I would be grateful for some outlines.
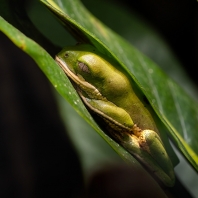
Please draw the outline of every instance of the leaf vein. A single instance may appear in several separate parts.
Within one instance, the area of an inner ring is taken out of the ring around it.
[[[168,83],[173,99],[176,109],[179,119],[181,126],[182,126],[183,134],[184,139],[188,142],[190,141],[190,139],[187,132],[184,118],[182,115],[182,113],[179,103],[176,101],[178,101],[177,99],[176,92],[175,92],[173,83],[170,81],[168,81]]]

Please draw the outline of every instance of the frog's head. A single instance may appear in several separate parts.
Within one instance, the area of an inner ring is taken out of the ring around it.
[[[78,45],[74,47],[69,47],[65,48],[57,55],[56,60],[68,76],[86,92],[91,85],[100,92],[103,96],[109,98],[112,94],[116,98],[118,98],[122,95],[126,94],[131,91],[131,86],[129,81],[124,74],[117,69],[111,63],[106,60],[108,59],[103,57],[93,46],[82,44],[84,45]]]

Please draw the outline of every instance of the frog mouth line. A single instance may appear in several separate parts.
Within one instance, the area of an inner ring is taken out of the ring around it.
[[[55,59],[59,66],[70,79],[78,86],[91,98],[102,100],[106,100],[106,98],[102,96],[102,95],[97,88],[92,85],[88,82],[80,78],[74,73],[70,70],[67,64],[62,59],[57,56],[56,55]]]

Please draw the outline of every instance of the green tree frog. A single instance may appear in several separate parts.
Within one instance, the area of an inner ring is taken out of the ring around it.
[[[113,138],[142,163],[151,172],[167,186],[173,186],[175,178],[172,164],[162,143],[158,130],[150,112],[138,97],[133,88],[134,86],[132,82],[125,72],[121,70],[117,63],[113,62],[109,57],[106,57],[102,54],[93,46],[86,44],[81,44],[76,46],[64,48],[56,57],[57,63],[71,80],[87,108],[99,116],[105,122],[106,129],[112,138]]]

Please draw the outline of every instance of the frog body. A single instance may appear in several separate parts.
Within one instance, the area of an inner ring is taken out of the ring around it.
[[[102,118],[110,130],[109,131],[112,137],[133,155],[162,181],[167,186],[173,186],[174,182],[174,173],[172,164],[161,141],[158,129],[151,114],[147,108],[138,97],[134,91],[132,82],[125,72],[119,69],[118,65],[109,58],[98,52],[93,46],[85,44],[64,48],[56,57],[56,61],[66,74],[74,83],[77,87],[77,91],[85,104],[90,110]]]

